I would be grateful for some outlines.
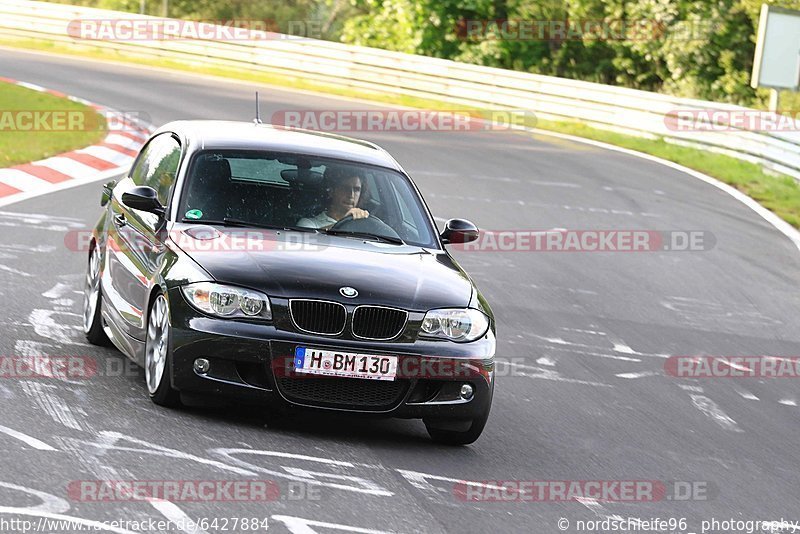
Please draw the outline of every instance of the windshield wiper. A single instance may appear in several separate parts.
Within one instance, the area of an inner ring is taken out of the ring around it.
[[[343,230],[326,230],[325,233],[329,235],[348,237],[363,238],[373,239],[379,241],[392,244],[401,245],[405,245],[405,242],[401,238],[365,232],[359,232]]]
[[[259,223],[233,218],[226,218],[223,219],[223,223],[229,226],[246,227],[248,226],[276,230],[295,231],[315,233],[319,233],[318,229],[306,227],[293,226],[277,225],[266,223]]]
[[[266,229],[276,230],[295,231],[315,233],[319,233],[319,230],[314,228],[294,226],[275,225],[266,223],[259,223],[233,218],[225,218],[221,221],[217,220],[206,220],[188,219],[184,218],[180,222],[189,223],[214,225],[238,227],[254,227]]]

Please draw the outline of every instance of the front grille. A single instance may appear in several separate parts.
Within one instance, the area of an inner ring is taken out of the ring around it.
[[[343,305],[332,302],[312,300],[290,300],[290,312],[292,321],[297,328],[304,331],[317,334],[332,335],[340,334],[344,329],[346,318],[346,310]]]
[[[397,405],[403,398],[408,388],[408,380],[383,381],[351,378],[327,377],[277,377],[278,386],[286,398],[291,401],[311,405],[371,410],[390,409]]]
[[[402,310],[375,306],[360,306],[354,311],[353,322],[353,334],[357,337],[375,340],[386,340],[396,338],[403,330],[407,320],[407,312]]]

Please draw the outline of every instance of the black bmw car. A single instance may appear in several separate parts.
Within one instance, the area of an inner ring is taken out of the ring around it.
[[[490,307],[467,275],[443,247],[449,243],[464,243],[478,238],[478,229],[466,220],[451,219],[440,234],[413,181],[387,152],[372,143],[328,134],[245,123],[214,121],[177,121],[161,127],[143,147],[127,177],[103,186],[103,212],[91,236],[85,292],[84,332],[91,343],[111,343],[145,370],[148,393],[157,405],[174,406],[189,397],[217,395],[284,408],[290,406],[422,419],[433,440],[465,445],[478,439],[489,416],[494,386],[495,323]]]

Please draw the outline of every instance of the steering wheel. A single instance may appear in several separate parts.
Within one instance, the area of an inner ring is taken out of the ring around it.
[[[399,234],[391,227],[378,218],[371,214],[366,218],[355,219],[352,215],[348,215],[338,221],[329,228],[331,230],[340,230],[373,234],[380,236],[384,236],[392,238],[400,238]]]

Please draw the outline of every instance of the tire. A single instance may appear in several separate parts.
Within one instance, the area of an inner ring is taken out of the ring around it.
[[[180,405],[180,397],[177,391],[172,388],[170,382],[171,355],[170,340],[171,325],[170,320],[169,307],[166,297],[160,293],[154,300],[148,313],[147,331],[145,346],[145,378],[149,396],[155,404],[166,407],[176,407]]]
[[[458,446],[471,444],[479,438],[488,420],[489,410],[485,414],[475,419],[470,420],[468,428],[464,430],[456,430],[446,427],[463,426],[464,422],[459,420],[431,420],[425,419],[424,422],[429,435],[433,441],[444,444]]]
[[[110,342],[103,329],[103,322],[101,314],[102,298],[100,267],[100,254],[97,246],[94,246],[90,252],[88,262],[84,290],[83,317],[83,330],[86,338],[91,344],[101,346],[108,346]]]

